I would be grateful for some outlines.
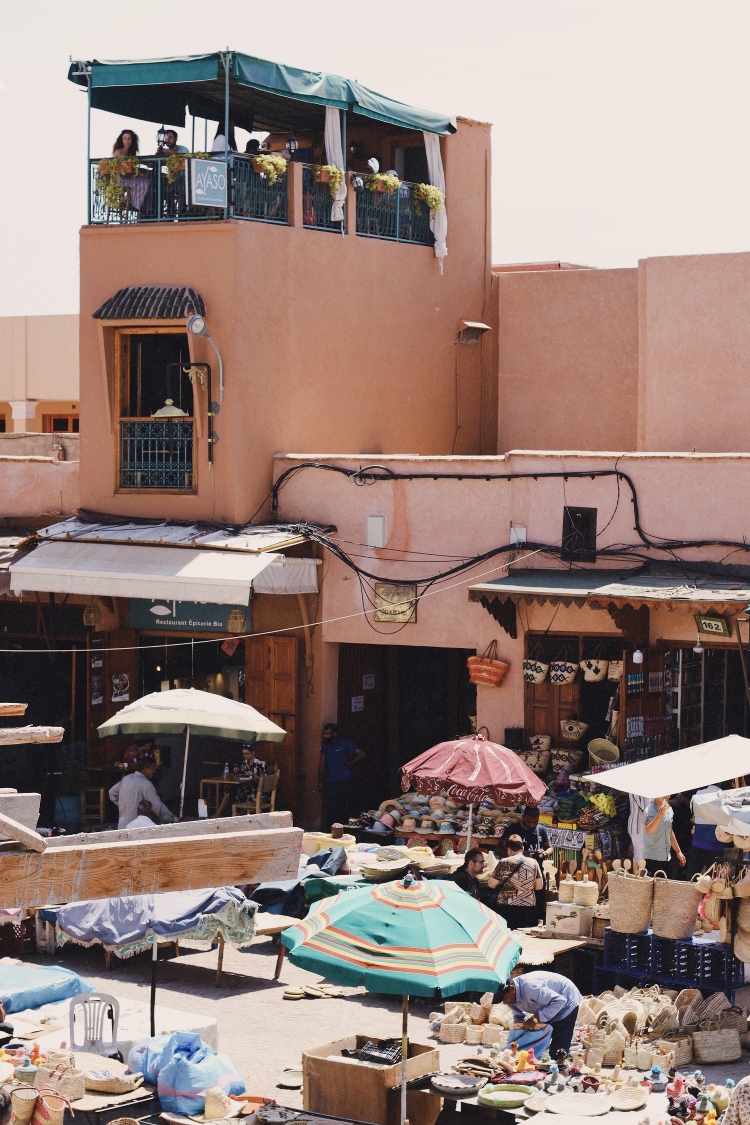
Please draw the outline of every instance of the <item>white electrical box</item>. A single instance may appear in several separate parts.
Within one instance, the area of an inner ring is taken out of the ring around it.
[[[367,516],[366,541],[368,547],[379,549],[385,547],[385,517],[380,515]]]
[[[511,546],[518,545],[524,545],[527,540],[527,530],[525,526],[516,525],[512,523],[510,524],[509,543]]]

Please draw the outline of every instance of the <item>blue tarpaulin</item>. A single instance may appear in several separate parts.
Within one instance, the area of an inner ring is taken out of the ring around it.
[[[57,966],[15,965],[2,964],[0,968],[0,997],[7,1014],[44,1005],[94,991],[93,987],[84,982],[76,973],[71,970]]]

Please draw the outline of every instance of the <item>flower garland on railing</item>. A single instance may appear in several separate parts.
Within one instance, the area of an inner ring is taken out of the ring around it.
[[[116,209],[121,206],[124,192],[120,176],[139,176],[139,159],[119,156],[110,158],[103,159],[98,162],[97,180],[97,192],[103,196],[106,206],[111,209]]]
[[[261,152],[254,156],[252,160],[253,169],[267,177],[270,187],[282,176],[287,172],[287,162],[282,156],[271,153]]]
[[[185,161],[191,158],[202,159],[206,160],[211,159],[211,154],[204,152],[186,153],[170,154],[165,160],[168,182],[173,185],[177,180],[179,173],[185,170]]]
[[[426,203],[431,215],[438,212],[444,207],[444,197],[442,191],[438,188],[429,184],[421,183],[414,186],[412,196],[414,213],[418,215],[422,214],[421,202]]]
[[[401,182],[397,176],[393,174],[377,172],[367,175],[364,180],[366,188],[371,191],[376,192],[380,191],[392,195],[400,188]]]
[[[333,164],[327,164],[325,165],[313,165],[313,174],[316,182],[328,183],[330,195],[334,199],[344,180],[345,173],[343,169]]]

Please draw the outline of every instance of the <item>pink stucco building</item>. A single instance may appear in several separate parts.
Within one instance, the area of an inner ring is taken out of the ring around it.
[[[200,76],[183,76],[188,107],[194,86],[212,92],[229,65],[237,124],[269,133],[269,152],[299,145],[278,188],[243,153],[230,157],[232,187],[225,210],[203,211],[187,194],[187,172],[149,156],[116,207],[92,152],[91,221],[81,229],[80,466],[0,460],[8,517],[50,525],[50,513],[81,516],[48,529],[36,549],[12,563],[0,612],[17,647],[36,649],[45,635],[69,650],[54,669],[55,692],[38,693],[39,718],[64,720],[72,738],[87,740],[89,766],[105,771],[123,747],[98,740],[95,727],[122,705],[111,686],[126,677],[131,698],[166,685],[202,687],[252,702],[286,727],[287,740],[272,750],[283,775],[278,799],[308,824],[318,818],[319,726],[332,720],[367,753],[359,775],[359,799],[371,807],[396,790],[398,766],[433,743],[475,727],[524,751],[538,732],[560,745],[560,720],[578,716],[588,727],[586,738],[612,731],[624,756],[636,756],[749,727],[743,662],[750,596],[745,495],[750,479],[747,301],[750,297],[750,254],[647,259],[631,270],[556,265],[491,267],[489,243],[490,128],[392,105],[387,117],[361,102],[336,109],[347,166],[343,220],[333,221],[331,192],[314,169],[325,161],[326,102],[246,96],[247,56],[219,56]],[[624,664],[617,680],[525,681],[524,658],[600,658]],[[418,183],[444,177],[448,257],[435,256],[436,227],[418,204]],[[465,658],[495,642],[509,669],[501,688],[470,685]],[[172,621],[148,617],[158,598],[175,606],[214,606],[217,625],[207,625],[196,608]],[[393,197],[366,179],[370,155],[401,179]],[[197,747],[193,792],[223,749]],[[93,83],[106,110],[112,86],[96,87],[96,64],[73,75]],[[0,672],[18,678],[19,658],[5,657]],[[208,325],[211,337],[187,331],[196,315]],[[180,763],[165,765],[166,794]]]

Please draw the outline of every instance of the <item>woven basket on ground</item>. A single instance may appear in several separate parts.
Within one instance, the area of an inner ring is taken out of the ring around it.
[[[39,1066],[34,1082],[37,1090],[56,1093],[71,1101],[75,1101],[83,1097],[85,1093],[85,1080],[83,1071],[72,1066],[63,1064],[53,1067],[43,1063]]]
[[[609,877],[608,888],[611,919],[610,923],[613,930],[622,933],[640,933],[648,928],[651,916],[654,888],[653,879],[647,876],[633,876],[623,870],[619,870]]]
[[[659,937],[680,940],[689,940],[693,935],[700,902],[703,896],[694,883],[668,879],[665,872],[657,871],[654,878],[654,892],[652,914],[652,932]]]
[[[720,1029],[717,1021],[709,1022],[703,1029],[693,1034],[693,1048],[695,1061],[702,1064],[731,1062],[740,1059],[742,1054],[739,1031],[735,1029]]]
[[[688,988],[679,992],[674,1002],[677,1009],[681,1013],[696,999],[702,1001],[702,994],[698,989]]]
[[[719,1012],[717,1018],[720,1028],[723,1029],[733,1028],[742,1033],[748,1032],[748,1012],[744,1007],[732,1006]]]
[[[139,1074],[117,1074],[113,1073],[103,1076],[103,1072],[95,1071],[84,1074],[85,1090],[115,1094],[121,1094],[129,1092],[140,1086],[143,1081],[143,1076]]]
[[[645,1105],[649,1095],[649,1089],[644,1086],[626,1086],[614,1091],[609,1095],[612,1106],[614,1109],[626,1111],[640,1109]]]
[[[496,1044],[503,1047],[507,1042],[509,1034],[508,1030],[500,1026],[493,1024],[486,1024],[482,1030],[482,1045],[489,1046]]]
[[[680,1014],[680,1028],[683,1029],[699,1024],[699,1016],[702,1005],[702,997],[691,1002],[688,1007],[682,1010]]]
[[[441,1024],[438,1033],[439,1040],[444,1043],[460,1043],[464,1041],[466,1036],[467,1024],[448,1023],[444,1020]]]
[[[603,1065],[608,1066],[615,1066],[621,1063],[623,1054],[627,1041],[625,1034],[618,1030],[608,1033],[605,1043],[603,1055]]]
[[[687,1065],[692,1062],[693,1054],[692,1036],[683,1032],[671,1032],[663,1038],[656,1040],[654,1045],[656,1049],[674,1053],[674,1065],[678,1067]]]
[[[482,1043],[483,1033],[483,1027],[481,1026],[472,1024],[467,1026],[465,1030],[465,1037],[463,1041],[468,1044],[476,1045]]]
[[[14,1122],[18,1125],[28,1125],[35,1109],[38,1095],[36,1088],[26,1085],[18,1085],[9,1090],[14,1113]]]
[[[717,1018],[720,1012],[730,1008],[730,1001],[723,992],[717,992],[711,994],[701,1005],[698,1016],[698,1022],[701,1023]]]

